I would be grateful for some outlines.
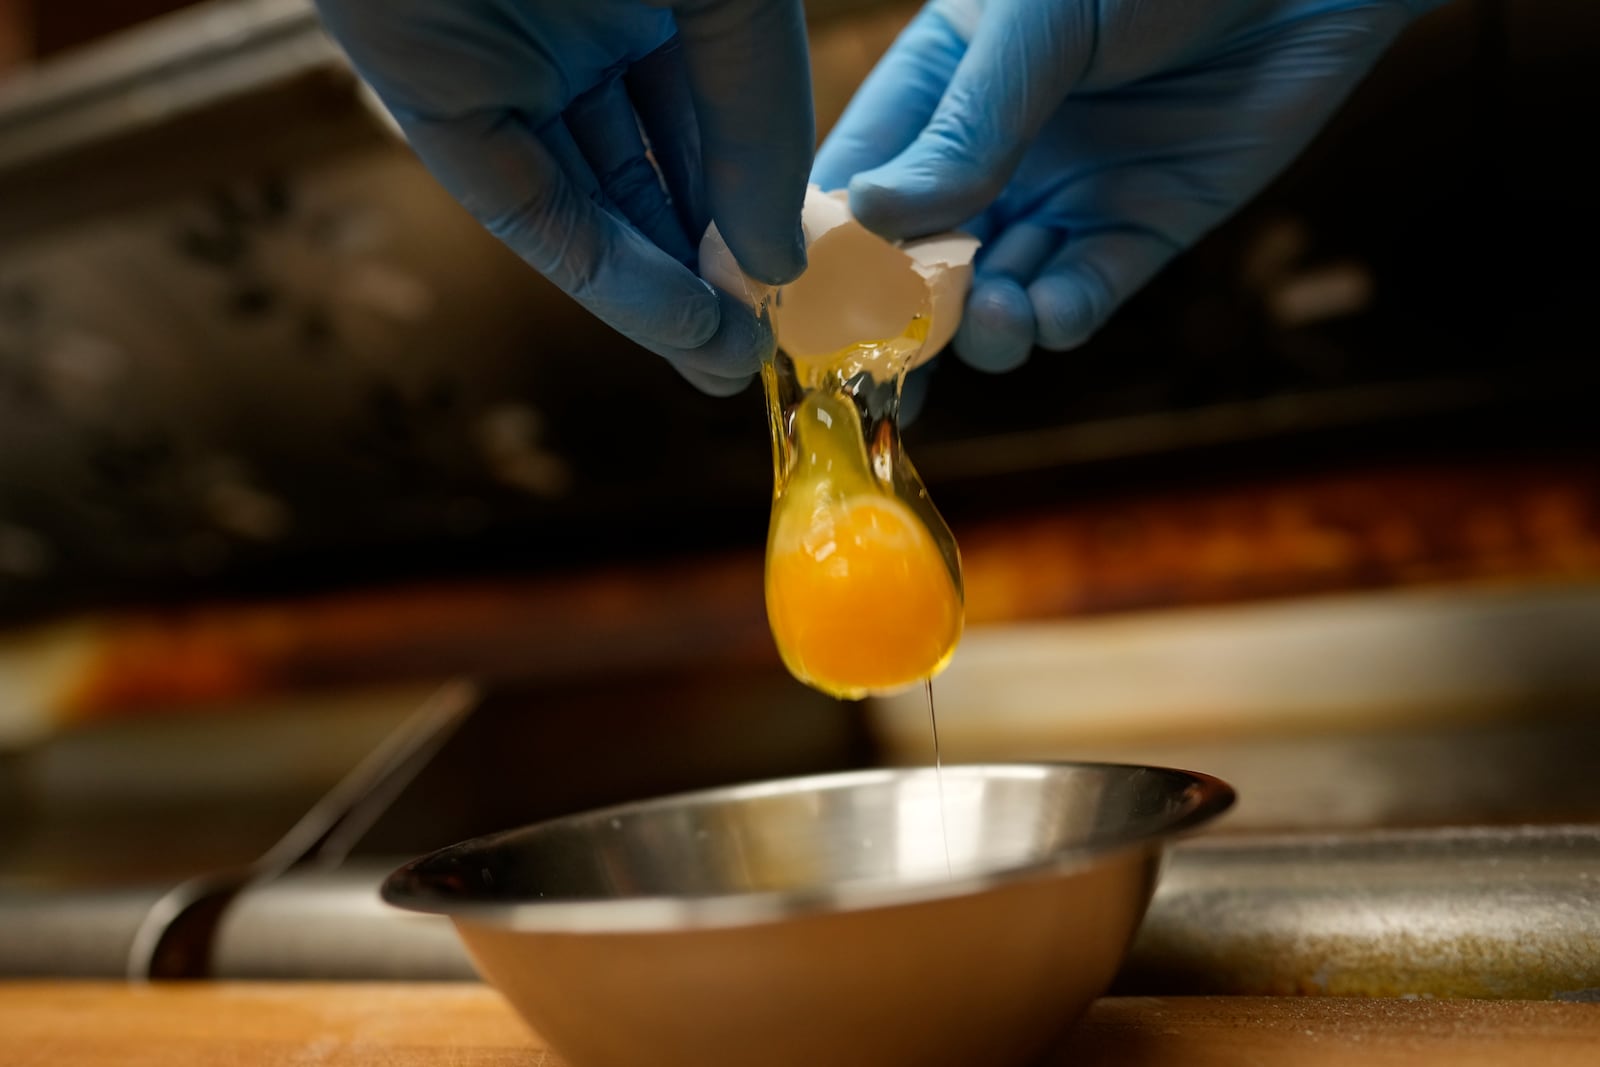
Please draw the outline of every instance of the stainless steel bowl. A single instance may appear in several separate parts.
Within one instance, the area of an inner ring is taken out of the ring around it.
[[[1004,764],[855,772],[711,790],[577,815],[448,847],[396,871],[382,891],[393,905],[451,916],[477,966],[572,1067],[925,1067],[1023,1064],[1039,1053],[1109,984],[1149,903],[1164,845],[1227,809],[1234,792],[1215,778],[1173,770],[1100,764]]]

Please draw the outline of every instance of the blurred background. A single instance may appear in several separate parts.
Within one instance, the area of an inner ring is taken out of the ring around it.
[[[710,400],[578,310],[473,224],[421,171],[300,0],[0,0],[0,923],[0,972],[336,973],[327,959],[261,962],[284,942],[249,925],[252,886],[281,885],[294,923],[305,922],[307,872],[347,872],[365,895],[388,860],[542,816],[681,787],[932,757],[922,695],[842,705],[805,690],[783,673],[765,625],[760,574],[771,474],[760,396]],[[906,445],[963,546],[970,633],[935,689],[945,760],[1088,757],[1181,764],[1230,778],[1244,798],[1220,834],[1555,824],[1600,819],[1600,370],[1593,324],[1597,211],[1587,149],[1599,103],[1600,10],[1584,0],[1458,0],[1414,26],[1310,151],[1264,195],[1163,274],[1086,347],[992,378],[942,359]],[[825,131],[915,4],[814,0],[810,8],[819,125]],[[361,958],[375,974],[449,972],[444,941],[405,962],[389,940]]]

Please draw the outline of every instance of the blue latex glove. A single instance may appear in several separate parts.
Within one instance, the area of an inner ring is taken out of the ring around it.
[[[744,305],[713,290],[694,273],[699,238],[713,217],[745,272],[769,285],[789,281],[805,267],[800,211],[815,137],[804,21],[799,0],[317,0],[326,25],[400,125],[414,150],[445,187],[487,228],[564,291],[633,341],[665,357],[700,389],[722,395],[745,386],[773,339]]]
[[[1057,351],[1077,347],[1164,264],[1254,195],[1303,148],[1427,0],[1230,0],[934,0],[918,14],[864,84],[818,154],[812,179],[828,190],[849,186],[851,207],[866,226],[895,239],[963,225],[985,241],[955,348],[962,359],[981,369],[1002,372],[1023,363],[1035,345]]]

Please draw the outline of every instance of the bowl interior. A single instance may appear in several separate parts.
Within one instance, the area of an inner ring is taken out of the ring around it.
[[[710,898],[773,893],[796,895],[837,891],[841,887],[895,886],[984,876],[1065,862],[1185,830],[1224,809],[1233,797],[1227,786],[1205,776],[1163,769],[1087,764],[1027,764],[870,771],[780,781],[702,792],[576,815],[452,846],[402,868],[384,888],[389,902],[420,910],[454,913],[497,904],[541,905],[650,898]]]

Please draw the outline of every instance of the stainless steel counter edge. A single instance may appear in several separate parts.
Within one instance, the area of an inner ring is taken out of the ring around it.
[[[164,123],[183,113],[262,89],[315,69],[348,70],[342,55],[322,30],[308,0],[228,0],[181,11],[54,60],[0,84],[0,177],[114,137],[124,137]]]
[[[1219,836],[1192,841],[1174,849],[1146,921],[1115,989],[1128,994],[1381,995],[1600,1000],[1600,826],[1566,826],[1383,831],[1329,835]],[[445,919],[402,912],[380,903],[377,886],[404,857],[355,861],[333,871],[301,870],[239,892],[219,924],[210,953],[212,974],[216,978],[449,979],[470,978],[472,967]],[[129,931],[167,890],[158,888],[66,896],[0,893],[0,975],[123,976]]]
[[[1175,853],[1122,975],[1118,990],[1148,994],[1414,996],[1600,1000],[1600,826],[1578,825],[1375,831],[1348,834],[1217,837],[1190,843]]]
[[[1221,836],[1192,841],[1174,849],[1144,926],[1116,988],[1123,993],[1302,994],[1587,999],[1600,984],[1600,826],[1571,826],[1379,831],[1325,835]],[[305,872],[243,892],[222,924],[212,957],[218,978],[285,977],[451,979],[471,976],[470,965],[445,920],[384,908],[376,889],[396,861],[366,861],[324,874]]]

